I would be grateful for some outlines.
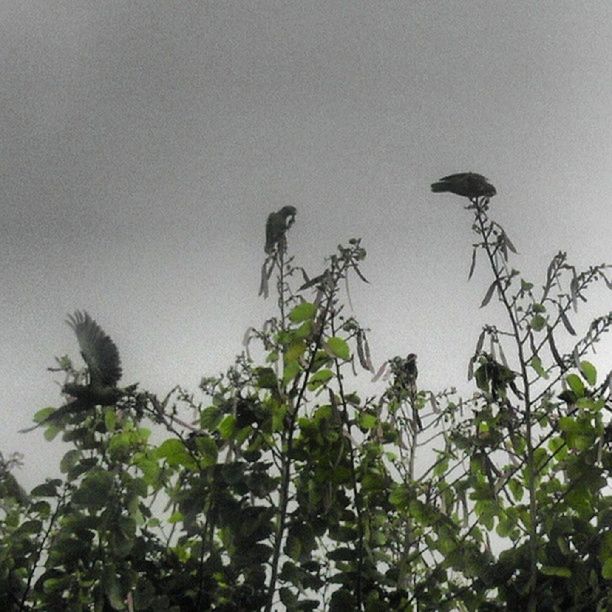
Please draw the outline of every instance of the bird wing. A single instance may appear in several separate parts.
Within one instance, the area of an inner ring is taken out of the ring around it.
[[[66,322],[75,332],[83,358],[88,366],[91,385],[115,386],[121,377],[122,373],[119,354],[116,346],[112,340],[86,312],[75,311],[74,315],[69,315]]]
[[[283,216],[276,212],[269,214],[266,225],[266,241],[265,252],[269,254],[271,253],[275,245],[283,236],[285,229],[285,221]]]
[[[440,179],[439,182],[452,182],[454,183],[465,180],[469,178],[476,181],[480,182],[484,182],[488,183],[488,179],[482,175],[476,173],[470,172],[460,173],[449,175]]]

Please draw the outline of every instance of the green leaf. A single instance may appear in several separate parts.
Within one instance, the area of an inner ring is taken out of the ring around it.
[[[45,420],[45,419],[56,411],[56,408],[52,407],[46,407],[37,411],[34,416],[34,421],[39,423]]]
[[[556,566],[542,566],[541,571],[545,575],[565,577],[568,578],[572,576],[571,568]]]
[[[534,355],[530,361],[531,366],[536,372],[539,376],[546,379],[548,375],[542,365],[541,359],[538,355]]]
[[[36,486],[31,492],[32,497],[57,497],[57,487],[61,484],[61,480],[55,479],[47,482],[43,484]]]
[[[303,340],[299,340],[292,343],[287,349],[284,355],[285,363],[296,361],[303,355],[307,348],[306,344]]]
[[[293,308],[289,315],[289,318],[292,322],[297,323],[312,319],[316,316],[317,309],[316,305],[308,302],[304,302]]]
[[[201,412],[200,419],[200,425],[203,429],[210,430],[215,429],[218,424],[222,418],[222,413],[220,409],[216,406],[209,406]]]
[[[164,458],[171,467],[182,465],[186,467],[192,468],[196,466],[195,462],[185,447],[182,441],[176,438],[172,438],[165,440],[156,450],[154,455],[158,458]]]
[[[204,467],[209,467],[217,463],[218,451],[216,443],[209,435],[196,436],[196,445],[200,453],[203,455],[204,459],[203,463]]]
[[[575,393],[577,397],[583,397],[585,394],[585,387],[582,381],[578,375],[572,373],[566,377],[566,381],[571,390]]]
[[[359,415],[359,424],[361,428],[369,430],[374,428],[378,423],[378,419],[375,415],[365,412],[361,412]]]
[[[298,376],[302,369],[301,364],[297,361],[291,361],[285,364],[283,372],[283,383],[287,384]]]
[[[254,373],[257,378],[257,383],[260,388],[276,389],[278,384],[275,372],[272,368],[260,368],[255,368]]]
[[[325,349],[332,357],[336,357],[345,360],[350,360],[350,351],[348,345],[345,340],[339,337],[330,337],[325,343]]]
[[[602,577],[607,580],[612,580],[612,557],[606,560],[603,564],[602,569]]]
[[[119,582],[113,566],[111,565],[105,567],[102,581],[105,594],[112,608],[116,610],[122,610],[125,608],[123,596],[122,596]]]
[[[60,462],[60,471],[63,473],[67,473],[79,460],[81,456],[80,450],[72,449],[65,454]]]
[[[113,485],[113,477],[112,473],[99,469],[90,472],[82,482],[80,487],[73,495],[72,499],[75,504],[82,505],[91,508],[97,508],[106,507],[109,503],[109,498]]]
[[[586,361],[582,361],[580,364],[580,370],[583,376],[589,385],[594,386],[597,380],[597,373],[596,369],[590,362]]]
[[[516,478],[511,478],[508,482],[508,486],[515,500],[520,502],[523,497],[524,493],[524,488],[520,482]]]
[[[541,331],[544,327],[546,324],[546,320],[542,315],[538,314],[536,314],[531,320],[530,324],[531,328],[535,331]]]
[[[317,372],[313,375],[311,377],[308,385],[311,390],[323,385],[329,381],[334,375],[332,371],[328,369],[322,369]]]
[[[223,439],[227,440],[227,439],[231,438],[235,431],[236,427],[236,416],[228,413],[223,419],[217,428]]]
[[[114,407],[105,409],[104,414],[104,420],[107,431],[112,432],[114,431],[116,426],[117,420],[117,413]]]

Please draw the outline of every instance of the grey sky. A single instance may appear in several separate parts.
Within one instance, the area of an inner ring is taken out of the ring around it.
[[[61,401],[52,375],[45,370],[58,354],[77,356],[75,339],[63,320],[75,308],[86,308],[119,345],[125,380],[162,393],[178,382],[195,389],[202,375],[219,372],[241,349],[242,332],[272,315],[274,303],[257,297],[266,214],[288,203],[299,209],[289,240],[301,263],[316,271],[321,257],[352,236],[361,236],[369,254],[364,270],[372,285],[352,287],[356,315],[370,328],[375,362],[413,351],[419,354],[420,383],[433,388],[464,383],[466,364],[482,322],[494,318],[495,310],[476,312],[489,281],[483,264],[469,285],[470,217],[456,197],[431,195],[428,184],[446,174],[470,169],[487,175],[498,189],[493,212],[521,251],[514,265],[539,282],[550,258],[562,247],[578,266],[610,260],[612,155],[612,5],[609,1],[319,2],[4,2],[0,2],[1,292],[0,402],[7,417],[0,435],[0,450],[27,452],[26,481],[48,472],[47,462],[61,447],[43,443],[39,431],[26,438],[15,434],[39,408]],[[596,293],[592,313],[609,310],[610,296]],[[612,362],[609,342],[595,361],[608,369]]]

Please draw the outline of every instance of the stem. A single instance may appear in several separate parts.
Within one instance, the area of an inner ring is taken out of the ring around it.
[[[27,597],[31,587],[32,580],[46,542],[58,516],[61,509],[62,509],[66,494],[66,490],[65,488],[53,514],[36,553],[36,560],[32,565],[28,575],[26,586],[23,595],[19,604],[19,610],[26,610],[25,605]]]
[[[283,538],[287,517],[287,510],[289,495],[289,487],[291,479],[291,458],[295,429],[296,418],[305,394],[310,372],[314,364],[317,352],[320,348],[324,330],[324,323],[329,313],[334,297],[338,279],[345,269],[336,270],[321,321],[321,325],[312,350],[307,368],[305,369],[301,387],[296,398],[294,406],[290,413],[286,430],[286,450],[281,457],[281,487],[279,501],[279,514],[273,553],[271,575],[265,612],[271,612],[278,574],[278,568]],[[283,284],[281,300],[284,301],[284,286]]]
[[[496,280],[500,298],[506,310],[512,326],[513,334],[517,348],[523,386],[525,411],[529,500],[529,511],[530,515],[529,538],[530,561],[529,596],[528,608],[529,612],[536,611],[536,593],[535,588],[537,580],[537,515],[535,481],[535,472],[533,456],[532,426],[531,411],[530,388],[524,351],[520,333],[520,328],[511,304],[508,299],[506,288],[503,284],[500,270],[495,257],[494,249],[489,239],[490,234],[485,226],[486,214],[482,206],[477,199],[473,199],[477,222],[483,238],[483,244]]]
[[[347,403],[344,391],[339,362],[336,358],[334,361],[338,383],[338,389],[343,408],[342,417],[347,430],[350,460],[351,478],[357,516],[358,528],[358,539],[357,548],[358,552],[357,575],[357,610],[363,610],[363,591],[362,580],[364,553],[364,532],[363,513],[361,495],[357,485],[357,479],[355,465],[355,451],[350,436],[350,424],[348,416]],[[332,316],[331,327],[332,335],[335,337],[336,333],[333,316]]]

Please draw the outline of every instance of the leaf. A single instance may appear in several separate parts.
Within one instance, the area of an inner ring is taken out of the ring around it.
[[[368,430],[375,428],[378,424],[377,416],[366,412],[361,412],[359,415],[359,424],[361,428]]]
[[[475,350],[475,355],[478,356],[481,352],[483,345],[485,337],[485,330],[483,330],[479,336]]]
[[[53,479],[43,484],[39,485],[32,489],[31,496],[36,497],[58,497],[57,487],[61,484],[61,480],[57,479]]]
[[[259,291],[258,295],[261,296],[263,295],[265,299],[269,296],[269,290],[268,281],[270,276],[268,271],[266,267],[266,262],[264,261],[261,271],[261,278]]]
[[[475,269],[476,259],[476,247],[474,247],[472,253],[471,263],[469,271],[468,280],[468,281],[471,279]]]
[[[469,361],[468,367],[468,371],[467,375],[468,381],[471,381],[474,376],[474,367],[475,359],[471,358]]]
[[[557,349],[555,342],[554,343],[553,331],[552,327],[548,326],[547,337],[549,344],[550,349],[554,359],[557,364],[562,370],[566,368],[563,360]]]
[[[336,357],[345,360],[350,360],[350,351],[348,345],[345,340],[339,337],[330,337],[325,343],[325,349],[332,357]]]
[[[508,364],[506,357],[504,353],[502,345],[501,345],[498,340],[498,345],[500,356],[501,361],[503,365],[507,368],[509,367]]]
[[[184,443],[180,440],[176,438],[171,438],[166,440],[156,449],[155,454],[156,457],[166,459],[169,466],[177,466],[182,465],[186,467],[195,467],[195,462],[185,447]]]
[[[585,387],[582,381],[578,375],[572,373],[566,377],[566,381],[571,390],[575,393],[577,397],[584,397],[585,393]]]
[[[75,491],[72,497],[72,501],[76,504],[85,506],[91,508],[98,508],[105,507],[109,502],[109,495],[113,486],[113,477],[112,473],[98,469],[98,470],[90,472],[81,484],[79,489]]]
[[[260,388],[265,389],[276,389],[278,385],[276,375],[273,369],[268,367],[259,367],[254,370],[254,373],[257,378],[257,383]]]
[[[489,287],[481,304],[480,307],[481,308],[485,307],[490,301],[495,290],[497,286],[497,280],[495,280]]]
[[[317,310],[316,305],[309,302],[303,302],[292,309],[289,315],[289,318],[292,322],[297,323],[302,322],[308,320],[312,320],[316,316]]]
[[[546,320],[542,315],[538,314],[536,314],[531,320],[530,324],[531,328],[535,331],[541,331],[544,327],[546,324]]]
[[[573,270],[574,275],[570,283],[570,290],[572,305],[575,312],[577,311],[578,284],[578,281],[576,275],[575,270]]]
[[[590,362],[586,361],[582,361],[580,364],[580,370],[583,376],[590,386],[595,386],[597,379],[597,372],[594,366]]]
[[[375,375],[372,379],[372,383],[378,381],[385,372],[385,369],[386,371],[388,365],[388,361],[385,361],[379,368]]]
[[[503,232],[503,236],[504,240],[511,252],[515,253],[514,254],[518,253],[515,247],[512,242],[508,236],[505,232]]]
[[[548,376],[545,370],[542,365],[541,358],[537,355],[535,355],[531,358],[530,363],[531,367],[534,369],[539,376],[545,379],[549,377]]]
[[[196,446],[198,450],[203,456],[203,463],[204,467],[208,467],[217,464],[218,450],[215,442],[209,435],[198,435],[196,438]]]
[[[236,418],[233,414],[229,414],[225,416],[217,427],[217,429],[221,435],[223,439],[227,440],[232,437],[236,429]]]
[[[302,339],[292,342],[287,349],[284,356],[286,362],[295,361],[299,359],[303,355],[306,350],[306,344]]]
[[[333,377],[333,372],[328,369],[321,369],[313,375],[311,377],[308,385],[311,390],[326,383]]]
[[[298,376],[302,369],[300,363],[297,361],[293,361],[286,363],[284,368],[283,375],[283,382],[286,384]]]
[[[560,308],[559,310],[560,318],[566,329],[571,335],[575,336],[576,332],[570,322],[564,310],[565,309]]]
[[[362,367],[367,370],[373,373],[374,369],[370,356],[369,346],[365,332],[359,328],[357,335],[357,352],[359,361]]]

